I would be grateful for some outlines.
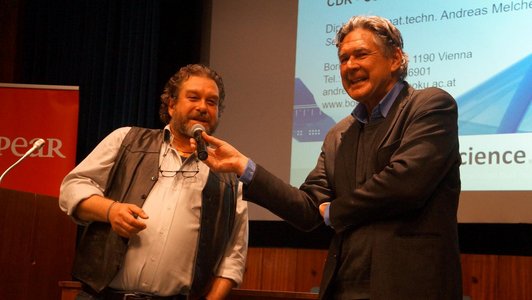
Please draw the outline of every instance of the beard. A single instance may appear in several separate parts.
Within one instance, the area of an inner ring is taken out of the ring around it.
[[[207,134],[212,135],[215,131],[218,126],[218,120],[216,117],[215,121],[206,114],[195,113],[190,115],[185,116],[179,115],[176,112],[172,117],[169,124],[173,131],[185,137],[193,137],[189,135],[190,128],[195,124],[200,124],[204,126]]]

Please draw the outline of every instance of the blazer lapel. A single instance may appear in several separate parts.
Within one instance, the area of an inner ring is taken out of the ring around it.
[[[411,94],[409,91],[409,85],[406,83],[404,87],[393,104],[385,120],[387,129],[385,134],[380,139],[380,137],[374,141],[378,141],[378,148],[374,149],[379,149],[383,147],[394,129],[395,125],[398,121],[400,115],[406,104],[409,101]]]
[[[357,152],[360,129],[362,125],[356,120],[346,131],[341,134],[341,141],[338,150],[338,157],[340,158],[335,161],[335,176],[336,188],[344,186],[345,187],[349,187],[349,190],[354,190],[356,181],[356,168]]]

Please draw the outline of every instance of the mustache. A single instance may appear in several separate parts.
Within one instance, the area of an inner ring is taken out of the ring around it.
[[[197,112],[190,114],[188,117],[189,119],[204,122],[210,122],[211,120],[210,116],[206,113],[198,112]]]

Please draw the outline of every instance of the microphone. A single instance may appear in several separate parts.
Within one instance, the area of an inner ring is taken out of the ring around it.
[[[45,142],[42,138],[40,138],[36,140],[31,148],[18,160],[6,170],[4,172],[0,177],[0,183],[6,174],[23,160],[32,153],[37,150],[43,147],[43,146]]]
[[[191,127],[189,131],[189,135],[193,137],[196,140],[197,146],[196,150],[197,156],[200,160],[204,160],[208,158],[208,153],[206,149],[206,144],[202,137],[201,133],[206,130],[205,129],[201,124],[196,124]]]

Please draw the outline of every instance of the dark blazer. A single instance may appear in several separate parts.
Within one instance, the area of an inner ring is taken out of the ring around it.
[[[320,291],[320,299],[330,298],[330,287],[338,267],[337,260],[340,248],[352,247],[348,241],[357,240],[356,235],[365,235],[371,243],[370,280],[371,299],[447,299],[462,299],[461,272],[457,230],[457,211],[460,188],[459,167],[461,163],[458,143],[457,106],[452,96],[438,88],[415,90],[406,84],[391,108],[384,122],[387,128],[378,136],[372,152],[368,156],[367,168],[374,174],[364,182],[355,184],[356,161],[354,153],[358,148],[358,138],[362,125],[351,116],[346,117],[330,130],[325,140],[316,166],[299,189],[289,186],[258,165],[253,179],[245,189],[244,198],[268,209],[298,228],[305,230],[312,230],[323,222],[317,206],[330,200],[330,219],[335,232],[324,271]],[[349,270],[349,265],[341,267]]]

